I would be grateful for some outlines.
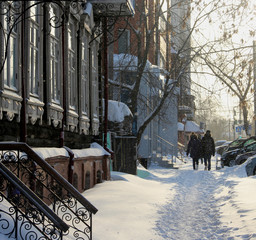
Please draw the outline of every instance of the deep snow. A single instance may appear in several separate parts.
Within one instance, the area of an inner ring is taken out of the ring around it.
[[[204,171],[204,166],[200,163],[198,171],[192,170],[192,165],[190,157],[185,164],[179,164],[179,169],[164,169],[153,163],[147,171],[139,165],[139,171],[143,171],[149,173],[146,179],[122,173],[112,172],[113,181],[105,182],[96,186],[83,194],[100,210],[93,218],[93,240],[164,240],[171,239],[175,240],[204,239],[256,239],[256,195],[255,191],[256,177],[247,177],[244,166],[239,166],[217,170],[215,168],[215,158],[212,159],[213,171]]]
[[[179,169],[169,169],[160,167],[156,164],[152,163],[148,170],[144,169],[140,164],[138,167],[138,176],[117,172],[111,172],[112,180],[101,183],[83,193],[86,198],[100,210],[93,217],[93,240],[191,240],[216,239],[220,240],[243,239],[256,239],[256,193],[255,189],[256,177],[247,177],[245,171],[244,165],[215,170],[215,158],[212,159],[212,171],[204,171],[204,166],[200,163],[198,171],[192,170],[192,165],[191,160],[189,157],[186,164],[181,162],[177,163]]]

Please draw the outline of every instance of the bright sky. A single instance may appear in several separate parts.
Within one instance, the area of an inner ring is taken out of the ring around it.
[[[238,108],[239,102],[237,97],[233,97],[227,93],[227,88],[219,84],[215,78],[208,75],[204,76],[200,75],[201,76],[192,75],[192,81],[194,81],[198,84],[205,87],[198,91],[198,86],[195,85],[191,87],[197,92],[205,96],[210,96],[209,91],[215,92],[217,101],[223,106],[219,108],[219,112],[224,116],[230,116],[233,112],[234,107],[238,113]],[[236,15],[237,19],[236,27],[239,25],[237,34],[233,34],[233,38],[235,42],[240,43],[242,37],[246,42],[247,40],[247,45],[252,45],[253,41],[255,38],[249,35],[249,30],[256,30],[256,21],[255,23],[256,14],[254,10],[254,15],[250,15],[247,11],[254,9],[256,10],[256,6],[254,1],[250,0],[251,1],[246,1],[249,5],[249,10],[242,11]],[[208,22],[208,17],[204,22],[200,24],[199,32],[194,32],[192,37],[192,41],[203,42],[211,40],[217,39],[221,32],[220,28],[219,17],[215,18],[217,17],[211,16],[212,22],[211,26]],[[192,14],[192,19],[198,17],[198,14],[193,11]],[[238,3],[241,0],[233,0],[231,1]],[[207,0],[203,2],[208,3],[213,1]],[[221,23],[222,29],[226,26],[222,24]],[[253,105],[253,98],[251,98],[252,103]],[[240,19],[241,15],[243,17]],[[253,108],[250,109],[253,111]],[[227,22],[224,23],[227,24]],[[222,91],[219,90],[222,89]]]

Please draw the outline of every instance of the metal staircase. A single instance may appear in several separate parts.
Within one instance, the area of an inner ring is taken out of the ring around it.
[[[18,239],[55,239],[62,239],[63,233],[69,229],[68,225],[63,221],[39,198],[28,188],[11,172],[0,162],[0,202],[4,204],[5,207],[1,207],[0,214],[0,221],[1,225],[0,230],[4,231],[6,236]]]
[[[36,235],[42,233],[46,234],[45,238],[32,238],[35,239],[45,239],[52,234],[56,234],[56,239],[61,239],[66,236],[71,236],[75,239],[80,240],[92,239],[92,214],[96,214],[97,210],[90,202],[83,197],[79,191],[75,188],[46,162],[39,156],[25,143],[5,142],[7,143],[0,143],[0,171],[1,185],[0,189],[1,195],[0,203],[6,199],[12,206],[9,207],[9,212],[15,212],[15,216],[21,216],[17,219],[25,219],[25,216],[29,216],[29,221],[32,226],[37,227],[37,222],[41,222],[42,226],[30,232]],[[10,237],[14,231],[17,235],[21,230],[21,221],[16,220],[12,231],[10,231]],[[45,219],[50,222],[49,228],[44,226]],[[44,210],[40,207],[47,205],[49,210]],[[0,222],[5,221],[2,214],[0,214]],[[58,225],[55,224],[56,214],[58,217]],[[36,199],[38,204],[29,201]],[[24,240],[29,238],[20,238]],[[43,219],[40,221],[36,218]],[[3,228],[5,226],[0,224]],[[11,223],[9,221],[7,225]],[[12,218],[9,213],[10,218]]]

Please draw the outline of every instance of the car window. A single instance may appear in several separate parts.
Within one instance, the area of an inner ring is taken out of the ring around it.
[[[244,144],[244,146],[246,146],[256,141],[253,139],[248,139]]]
[[[230,143],[229,147],[239,147],[243,144],[245,140],[237,139],[239,140],[236,140],[231,143]]]
[[[245,151],[256,151],[256,142],[254,143],[253,143],[245,147]]]

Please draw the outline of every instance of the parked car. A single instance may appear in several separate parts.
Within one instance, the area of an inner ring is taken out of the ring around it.
[[[222,145],[228,141],[225,140],[217,140],[215,143],[215,147],[221,146]]]
[[[235,160],[236,156],[244,151],[244,147],[254,142],[256,142],[256,138],[254,135],[253,137],[247,138],[243,138],[237,139],[230,143],[224,151],[221,156],[221,163],[222,167],[227,166],[233,166],[235,162],[231,162],[233,160]],[[230,162],[232,163],[230,165]]]
[[[248,158],[245,164],[247,165],[245,167],[247,175],[250,176],[256,175],[256,155],[253,156]]]
[[[231,142],[232,141],[226,141],[226,142],[219,146],[215,147],[215,152],[220,155],[222,155],[225,150]]]
[[[237,155],[236,159],[234,161],[230,162],[230,165],[240,165],[245,162],[248,158],[254,155],[256,155],[256,142],[252,142],[254,143],[248,145],[243,148],[243,152],[242,150],[241,153]]]

